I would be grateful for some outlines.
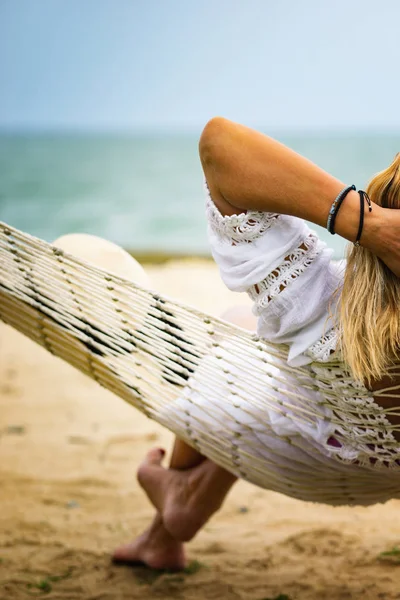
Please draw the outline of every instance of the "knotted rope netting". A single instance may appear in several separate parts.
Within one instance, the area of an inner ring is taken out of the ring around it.
[[[400,494],[400,451],[385,411],[370,398],[367,390],[354,382],[338,360],[295,368],[287,365],[287,347],[273,345],[249,332],[90,265],[52,245],[0,223],[0,319],[9,324],[169,429],[218,464],[255,484],[301,498],[336,503],[358,502],[363,497],[366,503]],[[311,432],[326,423],[331,433],[325,444],[319,447]]]

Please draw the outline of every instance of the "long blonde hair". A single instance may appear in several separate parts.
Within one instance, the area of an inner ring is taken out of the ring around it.
[[[384,263],[369,250],[361,246],[349,245],[347,252],[347,263],[338,311],[340,338],[340,345],[344,362],[349,366],[353,377],[369,386],[387,373],[388,368],[400,359],[400,278],[394,275]],[[371,181],[366,190],[372,202],[385,208],[400,209],[400,152],[389,167],[375,176]]]

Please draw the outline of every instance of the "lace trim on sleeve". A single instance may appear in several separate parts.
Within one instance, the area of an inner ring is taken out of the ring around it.
[[[280,215],[274,213],[254,211],[249,211],[237,215],[227,216],[223,216],[215,205],[211,197],[207,184],[205,184],[206,196],[206,214],[208,222],[212,230],[222,240],[235,245],[239,243],[251,243],[261,236],[269,229]]]
[[[275,269],[260,282],[250,287],[247,291],[254,304],[254,314],[259,315],[267,304],[293,282],[314,260],[319,255],[323,248],[316,234],[310,233],[296,249],[291,251]],[[282,215],[268,212],[250,211],[238,215],[222,216],[212,199],[207,183],[205,183],[206,199],[206,213],[209,225],[215,234],[222,240],[234,245],[241,243],[251,243],[264,234]]]
[[[261,314],[262,310],[271,300],[277,296],[296,279],[311,264],[321,251],[321,246],[318,238],[315,234],[311,233],[304,240],[300,246],[285,257],[284,261],[269,274],[264,280],[249,288],[248,293],[254,304],[254,311],[256,315]]]
[[[333,327],[324,335],[316,342],[310,347],[307,353],[314,361],[319,362],[327,362],[332,359],[332,354],[336,351],[338,340],[338,333],[337,328]],[[340,356],[336,356],[337,359],[340,360]]]

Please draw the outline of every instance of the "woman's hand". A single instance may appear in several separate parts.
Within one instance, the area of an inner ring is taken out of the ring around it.
[[[366,215],[364,233],[361,239],[361,244],[365,247],[369,249],[381,259],[396,276],[400,277],[400,210],[385,209],[373,204],[373,209],[372,213]],[[373,219],[370,218],[374,215]]]

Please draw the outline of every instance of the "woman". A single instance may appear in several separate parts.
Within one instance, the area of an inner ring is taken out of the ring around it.
[[[378,417],[381,407],[386,410],[400,405],[400,376],[396,372],[399,359],[400,238],[400,211],[390,210],[400,206],[400,157],[372,180],[367,191],[372,199],[339,181],[281,144],[252,130],[221,118],[215,118],[206,125],[200,140],[200,155],[208,189],[207,212],[212,250],[224,281],[231,289],[248,292],[254,301],[254,312],[258,317],[258,334],[269,340],[289,344],[288,363],[296,366],[340,360],[342,372],[351,371],[355,389],[368,389]],[[133,563],[140,561],[153,568],[181,569],[185,566],[184,542],[190,540],[220,507],[236,479],[235,475],[216,465],[177,438],[168,470],[161,466],[164,450],[152,449],[138,470],[138,479],[156,510],[152,524],[139,538],[115,551],[114,561]],[[388,413],[384,422],[385,439],[362,444],[363,429],[337,429],[322,431],[323,414],[316,425],[319,437],[294,431],[289,435],[304,442],[298,452],[317,464],[316,459],[308,456],[308,447],[319,448],[318,466],[335,477],[340,463],[340,479],[348,489],[348,499],[355,504],[374,501],[361,498],[352,487],[352,473],[363,468],[368,478],[376,475],[377,487],[383,489],[374,502],[400,493],[400,458],[397,432],[390,427],[399,423],[398,418]],[[331,262],[331,252],[304,223],[302,218],[318,224],[356,244],[350,250],[346,267]],[[230,320],[253,329],[252,316],[234,312]],[[373,393],[388,387],[395,389],[373,397]]]

